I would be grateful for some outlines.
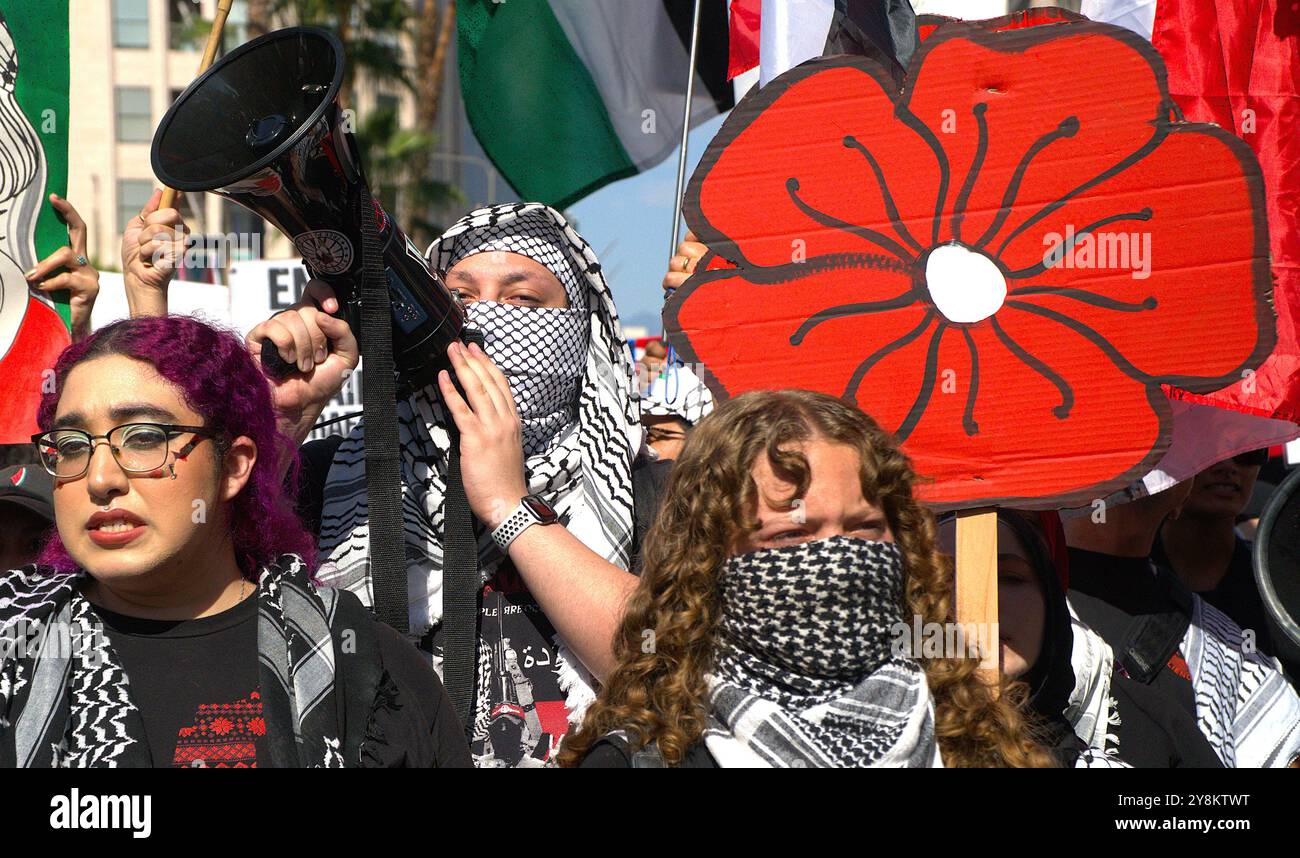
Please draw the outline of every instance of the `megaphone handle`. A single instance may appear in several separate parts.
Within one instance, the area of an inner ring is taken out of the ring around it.
[[[279,382],[297,370],[297,366],[283,359],[278,352],[278,347],[269,339],[264,339],[261,344],[260,357],[264,372],[275,381]],[[314,298],[309,298],[318,311],[324,312],[319,302]],[[327,351],[333,352],[333,343],[327,340],[326,345]],[[290,312],[290,310],[283,310],[278,312]]]
[[[295,365],[288,362],[281,357],[274,342],[269,339],[263,339],[261,346],[260,358],[264,372],[271,378],[277,382],[281,381],[297,369]]]

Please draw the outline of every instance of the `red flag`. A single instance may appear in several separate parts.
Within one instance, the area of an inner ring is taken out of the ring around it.
[[[761,0],[732,0],[730,8],[729,59],[727,79],[729,80],[759,65],[759,51]]]
[[[1274,352],[1255,374],[1232,387],[1203,396],[1170,391],[1191,400],[1300,423],[1300,8],[1293,2],[1272,0],[1158,0],[1151,40],[1167,65],[1169,91],[1188,121],[1213,122],[1241,137],[1256,154],[1264,176],[1269,226],[1278,341]]]

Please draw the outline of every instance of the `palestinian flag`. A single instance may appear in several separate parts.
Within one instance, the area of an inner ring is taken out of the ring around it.
[[[562,209],[610,182],[648,170],[674,152],[680,141],[694,0],[465,0],[458,4],[458,49],[462,94],[471,127],[489,158],[524,200],[539,201]],[[725,0],[703,0],[691,119],[692,127],[731,108],[734,100],[727,76],[727,13]]]
[[[69,0],[4,0],[0,14],[0,403],[0,444],[28,443],[36,428],[35,415],[43,384],[59,353],[69,342],[67,306],[51,304],[45,296],[29,290],[24,273],[68,240],[66,228],[48,202],[48,193],[65,194],[68,163]]]
[[[796,4],[781,0],[732,0],[730,8],[729,76],[734,77],[756,66],[760,67],[759,86],[764,85],[785,71],[809,59],[840,54],[872,56],[901,83],[906,65],[917,44],[916,18],[909,0],[804,0]]]

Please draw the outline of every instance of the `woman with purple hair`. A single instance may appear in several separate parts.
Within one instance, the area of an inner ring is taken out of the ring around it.
[[[395,631],[373,620],[354,595],[320,585],[313,577],[315,542],[302,528],[279,476],[295,452],[278,430],[267,382],[237,337],[184,316],[134,318],[111,325],[63,351],[40,406],[37,444],[43,464],[53,477],[57,527],[37,564],[0,574],[0,767],[223,767],[468,766],[470,761],[462,730],[434,672]],[[31,646],[36,629],[45,630],[41,647]]]

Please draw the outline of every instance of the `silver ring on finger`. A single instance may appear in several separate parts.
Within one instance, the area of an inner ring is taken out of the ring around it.
[[[87,257],[83,254],[78,254],[74,257],[76,262],[79,267],[84,267],[89,265],[89,261]]]

